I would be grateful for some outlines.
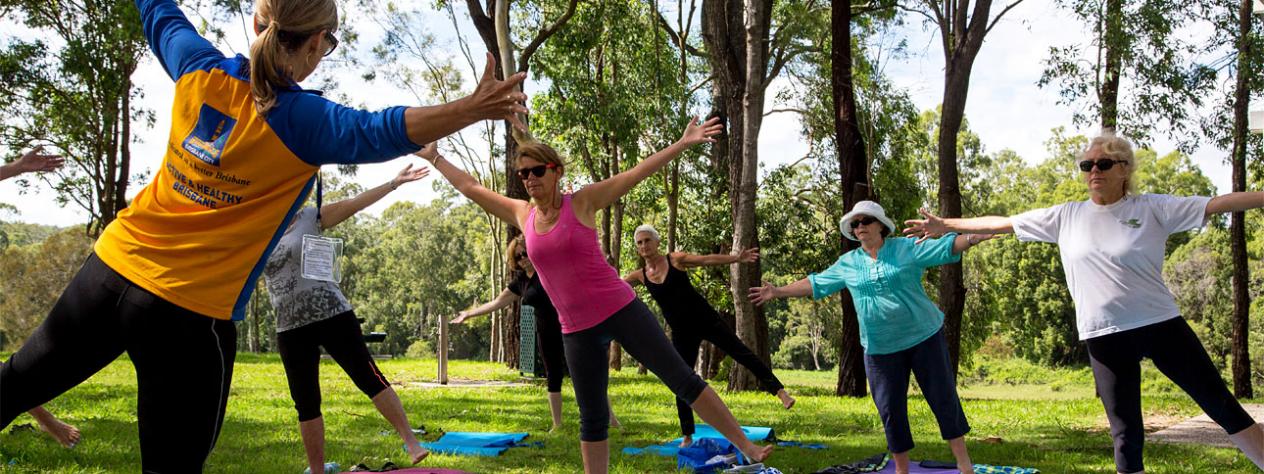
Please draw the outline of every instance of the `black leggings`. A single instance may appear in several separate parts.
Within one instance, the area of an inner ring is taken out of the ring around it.
[[[1118,471],[1127,473],[1144,471],[1142,456],[1144,433],[1141,406],[1141,380],[1140,359],[1149,357],[1158,369],[1194,399],[1207,415],[1231,435],[1253,426],[1255,422],[1232,395],[1197,337],[1183,318],[1178,317],[1167,321],[1086,340],[1097,389],[1105,408],[1114,442],[1115,458]]]
[[[593,442],[606,440],[608,436],[609,410],[607,397],[608,379],[608,348],[612,340],[620,343],[625,350],[663,381],[676,395],[692,404],[708,386],[672,348],[656,318],[640,299],[635,299],[597,326],[577,332],[563,335],[567,363],[571,369],[572,381],[580,414],[580,436],[582,441]]]
[[[137,415],[143,472],[149,473],[170,472],[200,472],[215,444],[223,422],[236,348],[236,329],[231,321],[211,318],[183,309],[130,283],[92,253],[69,284],[46,319],[0,370],[0,430],[9,425],[18,415],[47,402],[79,384],[127,351],[137,375]]]
[[[710,342],[752,372],[760,382],[765,391],[774,395],[784,388],[772,371],[749,347],[744,344],[722,320],[715,318],[711,323],[697,327],[673,329],[671,341],[677,352],[689,367],[694,367],[697,361],[701,342],[705,340]],[[682,434],[691,436],[696,431],[692,410],[686,401],[678,397],[676,401]]]
[[[560,324],[555,315],[552,319],[545,317],[540,317],[537,311],[536,326],[537,340],[546,374],[547,388],[548,393],[560,393],[566,368],[564,359],[565,355]]]
[[[374,361],[365,344],[361,330],[353,311],[347,311],[334,317],[278,333],[277,337],[278,349],[285,370],[290,391],[300,423],[321,417],[321,395],[319,381],[320,348],[324,347],[325,351],[338,363],[362,392],[370,398],[375,397],[389,386]]]

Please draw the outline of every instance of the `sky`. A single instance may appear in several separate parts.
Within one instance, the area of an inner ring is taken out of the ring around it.
[[[1087,36],[1082,27],[1050,2],[1028,0],[1009,12],[989,34],[974,65],[966,111],[971,129],[981,137],[987,153],[1010,148],[1032,163],[1046,158],[1044,143],[1059,125],[1074,133],[1092,135],[1098,130],[1073,126],[1071,118],[1075,109],[1057,103],[1057,90],[1036,87],[1050,47],[1074,44]],[[890,40],[902,38],[908,42],[906,56],[886,60],[885,72],[895,85],[907,91],[918,110],[935,109],[942,99],[943,63],[937,32],[911,15],[904,25],[890,32]],[[152,129],[140,131],[132,149],[134,170],[158,170],[170,121],[173,84],[153,56],[148,56],[132,78],[145,93],[141,105],[156,112],[157,122]],[[0,184],[0,202],[16,205],[19,214],[2,214],[2,219],[58,226],[85,224],[88,214],[73,205],[58,206],[51,188],[41,182],[23,192],[11,180]],[[418,105],[412,96],[380,81],[370,84],[359,77],[362,70],[342,67],[335,60],[320,67],[338,80],[339,91],[350,103],[374,109],[397,104]],[[797,114],[777,113],[766,116],[760,136],[760,158],[770,168],[777,163],[793,161],[807,152]],[[1222,193],[1229,191],[1231,170],[1226,164],[1227,151],[1202,145],[1191,157]],[[368,188],[390,180],[406,163],[421,164],[420,158],[409,157],[387,163],[362,166],[352,180]],[[444,13],[426,15],[426,29],[438,39],[437,54],[457,56],[456,29]],[[365,211],[376,215],[399,200],[427,201],[436,196],[429,181],[406,184]],[[381,28],[362,19],[356,20],[362,48],[377,43],[383,36]],[[239,26],[229,26],[230,36],[221,47],[227,54],[246,51],[247,39]],[[458,26],[476,51],[482,51],[481,42],[460,10]],[[775,91],[789,86],[783,78],[772,83],[766,110],[776,109]],[[24,38],[37,34],[4,20],[5,30]],[[1162,154],[1175,148],[1169,140],[1159,138],[1152,146]],[[539,89],[538,81],[528,81],[528,95]],[[129,197],[141,189],[143,183],[132,183]],[[467,139],[478,140],[473,127],[467,129]],[[467,70],[467,81],[474,80]]]

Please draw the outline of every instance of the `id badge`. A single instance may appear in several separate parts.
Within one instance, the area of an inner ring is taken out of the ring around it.
[[[343,252],[343,243],[342,239],[306,234],[303,238],[302,245],[302,267],[301,272],[302,278],[340,283],[342,275],[340,264],[340,258]]]

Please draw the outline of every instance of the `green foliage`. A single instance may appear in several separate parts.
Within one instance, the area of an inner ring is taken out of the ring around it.
[[[36,243],[13,245],[0,251],[0,314],[4,315],[0,320],[0,349],[12,350],[18,347],[45,318],[63,290],[71,280],[91,250],[93,240],[85,236],[81,228],[68,228],[59,231]]]

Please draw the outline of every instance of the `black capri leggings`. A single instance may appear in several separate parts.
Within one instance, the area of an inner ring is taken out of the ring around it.
[[[737,363],[745,367],[755,375],[763,389],[768,393],[775,395],[784,387],[768,365],[736,336],[731,328],[716,316],[707,324],[696,327],[673,328],[671,342],[686,364],[692,368],[697,363],[701,341],[708,341],[723,351]],[[678,397],[676,401],[682,434],[691,435],[695,433],[695,424],[692,410],[686,401]]]
[[[46,319],[0,369],[0,430],[9,425],[18,415],[47,402],[78,385],[127,351],[137,375],[137,414],[142,470],[147,473],[198,473],[214,447],[223,422],[236,350],[236,330],[232,322],[204,316],[177,306],[130,283],[92,253],[59,298]]]
[[[560,393],[564,376],[566,372],[565,355],[560,324],[555,313],[552,318],[540,317],[540,312],[536,312],[536,327],[537,341],[546,373],[547,389],[548,393]]]
[[[1109,420],[1114,446],[1116,466],[1119,472],[1130,473],[1144,470],[1142,455],[1144,432],[1141,405],[1141,377],[1140,362],[1143,357],[1149,357],[1159,370],[1193,398],[1209,417],[1231,435],[1253,426],[1255,422],[1232,395],[1197,337],[1184,319],[1179,317],[1159,323],[1086,340],[1097,389]]]
[[[675,395],[691,404],[696,401],[707,385],[684,361],[671,345],[654,315],[642,301],[636,299],[596,326],[577,332],[563,335],[567,363],[571,370],[572,381],[580,414],[580,436],[582,441],[593,442],[606,440],[608,436],[609,410],[607,397],[608,379],[607,355],[610,341],[618,341],[627,352],[663,381]]]
[[[319,379],[320,348],[323,347],[351,378],[357,387],[371,399],[390,386],[381,373],[368,350],[354,312],[348,311],[331,318],[282,332],[277,333],[278,349],[284,366],[290,391],[300,423],[321,417],[321,397]]]

